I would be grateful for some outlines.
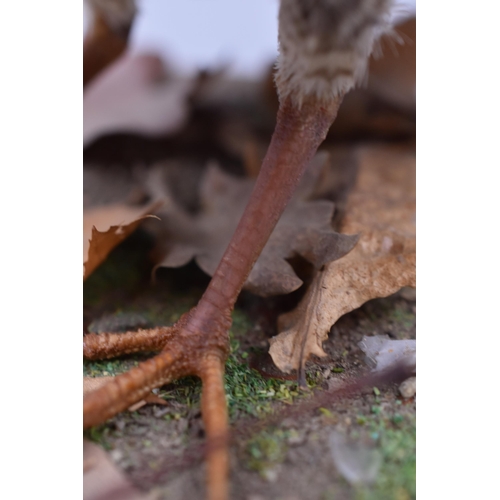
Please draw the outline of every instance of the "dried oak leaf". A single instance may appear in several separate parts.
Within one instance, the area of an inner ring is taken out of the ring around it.
[[[320,173],[328,158],[326,154],[319,154],[312,162],[297,192],[285,211],[248,278],[244,288],[263,297],[289,293],[300,287],[302,283],[287,260],[298,253],[317,268],[348,253],[357,242],[358,236],[337,233],[332,229],[333,203],[325,200],[309,201]],[[206,273],[212,276],[234,232],[250,196],[254,184],[254,180],[237,178],[224,173],[216,166],[211,164],[201,182],[200,194],[202,210],[196,217],[191,216],[171,201],[165,203],[166,210],[161,212],[161,218],[164,224],[168,246],[158,267],[179,267],[194,259]]]
[[[153,500],[153,496],[149,494],[145,494],[136,489],[116,467],[106,452],[97,445],[84,439],[83,444],[83,500]]]
[[[345,217],[341,225],[341,231],[348,233],[360,233],[361,237],[353,251],[337,261],[329,263],[317,273],[304,298],[295,310],[280,317],[278,323],[280,334],[270,340],[270,354],[278,368],[287,373],[294,369],[302,368],[310,355],[325,356],[321,343],[326,340],[331,327],[338,318],[373,298],[384,297],[394,293],[404,286],[416,287],[415,184],[415,157],[413,153],[403,152],[388,148],[369,148],[360,152],[360,167],[355,187],[348,198]]]
[[[97,389],[103,386],[113,379],[115,377],[109,376],[105,376],[101,377],[83,377],[83,393],[84,395]],[[140,408],[148,404],[153,404],[168,405],[167,401],[152,392],[142,400],[138,402],[129,408],[129,411],[135,411]]]
[[[138,226],[143,219],[156,216],[148,215],[161,205],[156,203],[147,207],[133,207],[121,204],[117,204],[94,207],[84,210],[83,227],[83,250],[84,272],[84,280],[104,261],[111,251],[115,247],[129,236]]]

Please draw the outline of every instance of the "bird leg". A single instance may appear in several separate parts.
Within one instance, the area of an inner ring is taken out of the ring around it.
[[[207,495],[210,500],[225,500],[227,496],[228,455],[227,446],[228,419],[223,380],[224,367],[229,351],[229,331],[234,304],[249,274],[297,186],[302,175],[335,118],[344,94],[364,75],[373,43],[385,24],[391,0],[360,0],[356,2],[333,0],[280,0],[280,56],[276,80],[280,99],[276,127],[250,199],[238,226],[211,281],[197,306],[183,316],[170,330],[145,333],[147,348],[163,345],[163,350],[159,354],[86,396],[84,400],[84,427],[97,425],[140,400],[153,389],[185,375],[199,376],[202,381],[202,413],[208,442],[207,455]],[[130,352],[128,342],[136,352],[139,346],[129,338],[124,344],[112,339],[114,349],[100,349],[104,353]],[[155,340],[155,335],[162,335],[161,339]]]
[[[112,333],[90,334],[85,335],[83,345],[83,354],[85,358],[91,360],[108,359],[124,355],[142,352],[161,351],[168,341],[175,335],[176,329],[172,327],[159,327],[150,329],[142,329],[138,331],[123,333]]]
[[[255,262],[260,254],[300,180],[303,173],[334,119],[341,101],[341,96],[336,101],[321,107],[305,102],[299,110],[289,99],[280,108],[275,132],[251,197],[233,237],[208,287],[197,306],[183,316],[173,327],[142,330],[136,333],[88,335],[84,336],[84,354],[90,358],[108,357],[143,350],[163,349],[159,354],[86,396],[84,400],[84,428],[100,424],[143,398],[152,390],[183,376],[194,375],[202,379],[202,412],[208,440],[208,484],[209,498],[216,500],[227,498],[227,480],[228,458],[227,446],[219,444],[226,438],[228,421],[223,382],[224,364],[229,352],[229,331],[234,304]],[[210,447],[210,441],[217,444]]]

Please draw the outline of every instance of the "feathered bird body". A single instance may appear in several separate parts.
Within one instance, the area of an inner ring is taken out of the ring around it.
[[[290,95],[299,105],[309,96],[324,102],[328,102],[347,92],[365,77],[369,57],[373,49],[374,42],[385,32],[390,30],[390,10],[393,0],[281,0],[279,16],[279,41],[280,49],[275,80],[281,101]]]

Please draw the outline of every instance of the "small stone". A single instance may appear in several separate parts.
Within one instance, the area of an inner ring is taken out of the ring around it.
[[[268,468],[263,470],[261,474],[262,474],[263,478],[270,483],[275,483],[277,480],[279,471],[275,468]]]
[[[393,365],[400,362],[405,364],[415,371],[416,367],[416,339],[392,340],[386,335],[376,335],[374,336],[364,336],[362,341],[357,344],[365,354],[365,361],[370,367],[376,371],[380,371]]]
[[[416,393],[416,377],[411,377],[406,380],[400,384],[399,389],[399,391],[403,398],[409,398],[413,397]]]
[[[119,462],[123,457],[123,453],[122,451],[118,449],[115,449],[110,452],[110,455],[112,459],[115,463]]]
[[[171,411],[171,408],[169,407],[154,407],[153,409],[153,413],[155,418],[161,418],[166,415]]]

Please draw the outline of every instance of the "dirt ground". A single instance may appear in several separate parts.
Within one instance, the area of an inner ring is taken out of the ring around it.
[[[415,290],[405,289],[391,297],[374,300],[342,318],[334,325],[324,346],[328,356],[308,363],[308,391],[299,391],[294,380],[270,379],[271,367],[267,355],[268,338],[276,334],[275,323],[278,315],[294,306],[300,297],[300,291],[283,298],[261,299],[245,292],[240,298],[233,317],[232,352],[227,364],[226,385],[233,437],[231,452],[231,499],[252,500],[408,499],[415,498],[416,450],[416,398],[403,399],[395,386],[369,388],[349,397],[335,398],[320,408],[290,417],[282,413],[293,406],[362,373],[367,367],[358,344],[364,336],[387,335],[393,339],[415,339]],[[134,412],[124,412],[97,428],[90,429],[84,435],[105,448],[115,463],[138,488],[163,499],[200,499],[204,497],[203,428],[199,407],[200,383],[191,377],[162,388],[157,393],[169,402],[169,406],[147,405]],[[140,231],[114,250],[108,261],[84,283],[84,331],[119,331],[151,325],[170,324],[196,303],[209,279],[193,263],[181,269],[159,271],[155,284],[151,283],[148,255],[151,245],[147,235]],[[358,446],[371,453],[374,449],[380,460],[374,480],[351,484],[333,460],[334,436],[345,436],[351,448]],[[116,360],[84,363],[83,371],[85,376],[100,376],[121,373],[137,363],[146,356],[134,356]]]

